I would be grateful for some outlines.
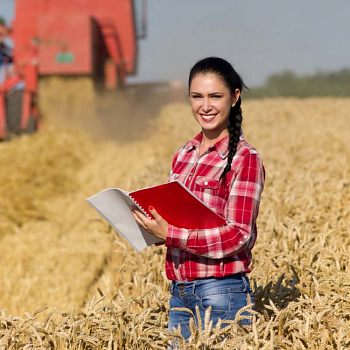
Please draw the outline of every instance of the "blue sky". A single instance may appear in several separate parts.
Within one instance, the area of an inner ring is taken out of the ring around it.
[[[139,54],[138,75],[128,80],[132,82],[160,80],[186,80],[190,68],[198,59],[211,55],[220,56],[229,60],[242,75],[248,86],[261,85],[271,73],[289,69],[299,74],[311,74],[319,70],[336,70],[350,66],[350,46],[347,39],[350,34],[350,0],[338,0],[334,2],[324,0],[292,1],[272,0],[268,1],[204,0],[148,0],[148,37],[139,43]],[[13,16],[13,0],[0,0],[0,15],[10,20]]]

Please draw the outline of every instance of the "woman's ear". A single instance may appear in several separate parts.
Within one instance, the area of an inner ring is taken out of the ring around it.
[[[237,88],[234,93],[232,97],[233,98],[232,103],[232,105],[230,106],[234,107],[240,96],[240,90]]]

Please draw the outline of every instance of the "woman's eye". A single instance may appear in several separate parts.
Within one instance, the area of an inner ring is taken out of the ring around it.
[[[193,95],[192,98],[197,99],[201,97],[198,95]]]
[[[216,95],[215,95],[211,98],[218,99],[222,96]]]

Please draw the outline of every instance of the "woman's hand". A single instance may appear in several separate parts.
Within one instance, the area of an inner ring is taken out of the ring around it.
[[[148,208],[154,219],[154,220],[150,219],[144,215],[144,214],[137,210],[133,210],[132,213],[137,223],[143,227],[146,231],[161,239],[166,240],[167,236],[168,227],[168,223],[160,216],[154,208],[150,206],[149,208]]]

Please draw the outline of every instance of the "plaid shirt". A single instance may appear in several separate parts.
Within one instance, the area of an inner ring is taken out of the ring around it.
[[[169,225],[167,237],[165,243],[167,247],[166,266],[166,273],[169,280],[189,281],[201,278],[213,277],[221,277],[241,272],[251,272],[249,266],[252,260],[251,252],[257,237],[256,221],[258,214],[260,198],[264,185],[265,173],[262,161],[257,151],[244,140],[242,133],[231,166],[231,170],[227,173],[225,183],[219,183],[219,179],[227,163],[229,136],[224,137],[199,157],[199,147],[202,137],[201,133],[176,152],[172,165],[172,169],[169,180],[179,180],[201,200],[217,213],[226,219],[226,224],[220,227],[212,229],[185,229]]]

